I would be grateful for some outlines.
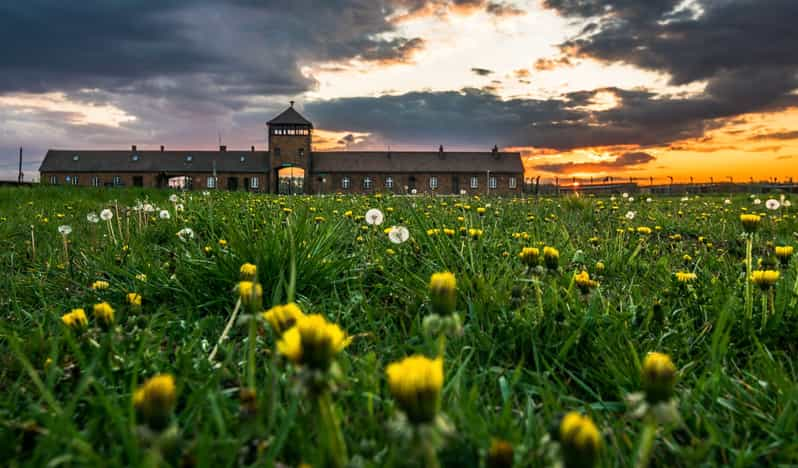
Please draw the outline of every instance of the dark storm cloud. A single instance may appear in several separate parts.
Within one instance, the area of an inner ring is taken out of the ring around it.
[[[575,162],[556,163],[535,165],[534,169],[540,170],[546,172],[562,174],[568,174],[584,172],[611,172],[634,169],[639,166],[647,164],[656,160],[654,156],[644,152],[628,152],[616,157],[614,160],[606,161],[573,163]]]
[[[494,73],[492,70],[482,68],[474,67],[470,69],[473,73],[479,76],[486,76],[490,75]]]
[[[798,131],[784,131],[780,132],[775,132],[752,136],[749,140],[759,141],[757,140],[789,140],[798,139]]]

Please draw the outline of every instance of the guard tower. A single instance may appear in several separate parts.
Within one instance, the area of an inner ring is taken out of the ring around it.
[[[269,167],[268,186],[267,190],[271,193],[302,193],[310,190],[311,154],[311,143],[313,124],[297,112],[294,108],[294,101],[290,101],[290,107],[267,123],[267,128],[269,155]],[[301,172],[302,178],[298,179]],[[300,180],[301,184],[296,182]]]

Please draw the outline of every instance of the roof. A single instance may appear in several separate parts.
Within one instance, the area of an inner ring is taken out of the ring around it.
[[[294,109],[292,100],[291,106],[267,123],[269,125],[303,125],[313,127],[312,123],[306,119]]]
[[[520,152],[499,152],[495,155],[491,152],[444,152],[442,158],[438,151],[416,152],[370,152],[346,151],[344,152],[313,152],[313,172],[318,173],[353,172],[371,172],[382,173],[399,172],[403,173],[412,172],[428,173],[435,172],[453,172],[470,173],[490,171],[496,173],[524,173]]]
[[[40,172],[160,172],[175,173],[198,172],[212,172],[215,164],[216,171],[228,173],[264,172],[268,171],[268,153],[247,150],[207,151],[149,151],[65,150],[49,150],[46,155],[39,169]]]

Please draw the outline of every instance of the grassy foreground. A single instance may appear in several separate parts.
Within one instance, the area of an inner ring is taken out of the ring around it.
[[[232,466],[236,465],[333,466],[499,466],[512,445],[514,466],[550,466],[585,448],[585,439],[562,440],[562,415],[575,410],[591,419],[599,431],[599,450],[582,466],[753,466],[798,464],[798,309],[798,261],[778,248],[798,243],[798,211],[783,200],[774,211],[746,197],[625,198],[490,199],[373,196],[280,197],[234,193],[185,193],[170,201],[168,192],[37,188],[0,190],[0,451],[6,466]],[[305,314],[318,313],[345,331],[351,342],[335,356],[330,370],[312,371],[275,350],[279,335],[259,313],[294,299]],[[416,353],[435,359],[443,349],[444,380],[434,422],[419,428],[387,387],[385,366]],[[457,280],[456,311],[462,324],[436,334],[425,318],[431,315],[430,275],[451,270]],[[645,384],[641,374],[645,356],[652,351],[668,354],[678,370],[675,392],[657,403],[634,400]],[[242,306],[213,358],[209,358],[239,300],[240,266],[246,262],[256,265],[263,306]],[[157,373],[174,377],[175,403],[154,399],[148,413],[133,404],[135,390]],[[61,316],[76,308],[86,309],[87,327],[67,327]],[[775,284],[753,284],[746,269],[779,271]],[[740,214],[762,213],[754,234],[746,235]],[[410,238],[395,244],[385,230],[392,226],[406,226]],[[93,306],[106,301],[115,310],[112,321],[93,315]],[[373,207],[385,214],[382,225],[368,225],[363,215]],[[86,215],[107,209],[114,217],[90,222]],[[524,247],[539,249],[539,259],[518,256]],[[550,249],[547,267],[543,247],[558,249],[556,265]],[[141,306],[131,302],[128,293],[140,294]],[[751,265],[745,265],[749,240]]]

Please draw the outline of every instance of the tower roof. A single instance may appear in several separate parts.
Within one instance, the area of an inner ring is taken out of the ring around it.
[[[267,125],[305,125],[312,128],[313,124],[296,111],[293,106],[294,101],[291,101],[291,106],[271,120],[267,122]]]

